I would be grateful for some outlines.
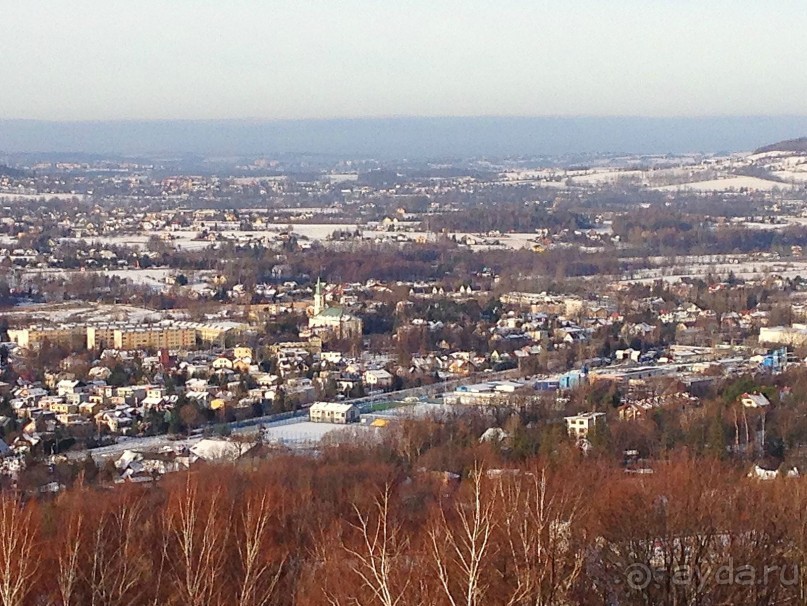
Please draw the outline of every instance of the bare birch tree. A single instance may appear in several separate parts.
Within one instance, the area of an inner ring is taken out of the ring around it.
[[[38,570],[38,557],[34,553],[37,537],[37,525],[33,519],[31,506],[23,506],[14,495],[3,495],[0,499],[0,601],[3,606],[21,606],[27,597]]]
[[[83,518],[82,512],[78,512],[71,516],[66,533],[63,540],[58,558],[57,583],[59,597],[63,606],[70,606],[74,603],[74,599],[81,576],[81,554]]]
[[[359,545],[355,547],[344,546],[345,550],[355,563],[351,569],[361,579],[362,585],[372,594],[372,602],[385,606],[397,606],[405,603],[406,594],[411,582],[411,576],[407,574],[399,575],[403,554],[408,550],[409,542],[403,534],[401,524],[393,522],[390,510],[391,502],[391,486],[387,484],[383,492],[376,500],[373,514],[363,513],[357,505],[353,506],[358,521],[351,525],[360,535]],[[354,598],[355,604],[361,604],[359,600]],[[402,575],[404,580],[399,580]]]
[[[264,492],[248,500],[241,518],[241,533],[238,539],[238,550],[241,567],[238,591],[238,606],[260,606],[268,603],[275,592],[283,570],[285,555],[274,562],[267,555],[267,539],[271,524],[277,521],[268,494]]]
[[[490,555],[491,537],[495,524],[494,517],[495,493],[485,490],[485,473],[481,466],[476,466],[469,475],[470,494],[467,501],[459,497],[450,520],[442,508],[438,518],[429,530],[431,553],[442,593],[451,606],[475,606],[485,603],[486,585],[483,581],[485,567]]]
[[[90,606],[132,606],[138,603],[145,591],[148,570],[146,550],[142,540],[143,506],[142,496],[131,499],[124,498],[113,506],[113,510],[103,514],[97,522],[89,543],[91,555],[87,581],[90,588]]]
[[[227,542],[229,514],[218,510],[222,500],[218,488],[214,488],[209,495],[200,495],[198,481],[189,474],[184,487],[169,505],[166,520],[165,540],[171,543],[169,551],[169,567],[173,583],[180,597],[180,603],[190,606],[212,606],[217,603],[222,584],[220,570],[222,552]]]
[[[568,603],[567,595],[580,575],[584,565],[584,552],[576,548],[571,539],[573,528],[578,521],[582,500],[580,494],[549,490],[545,469],[536,474],[522,474],[503,478],[498,487],[500,508],[497,513],[502,544],[507,547],[503,554],[509,595],[504,602],[507,606],[543,606]]]

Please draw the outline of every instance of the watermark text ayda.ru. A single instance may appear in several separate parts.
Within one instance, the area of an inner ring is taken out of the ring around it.
[[[660,585],[667,581],[674,586],[696,587],[699,591],[712,586],[727,586],[731,585],[746,586],[768,586],[776,584],[783,586],[794,586],[799,582],[800,570],[798,564],[774,565],[756,565],[740,564],[730,560],[722,564],[694,566],[689,564],[675,565],[668,569],[658,569],[642,563],[631,564],[624,570],[624,578],[628,587],[635,590],[644,590],[655,584]]]

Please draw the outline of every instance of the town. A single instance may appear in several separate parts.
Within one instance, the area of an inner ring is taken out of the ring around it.
[[[807,77],[789,59],[807,56],[807,12],[800,2],[510,2],[244,1],[38,2],[5,2],[0,20],[0,567],[0,606],[774,606],[807,604]]]
[[[376,439],[397,422],[463,412],[483,416],[497,441],[536,450],[565,423],[567,439],[584,452],[603,447],[648,462],[675,443],[745,459],[755,474],[799,469],[807,427],[790,419],[798,413],[789,376],[802,376],[807,340],[807,261],[802,252],[805,237],[807,154],[785,145],[732,156],[598,157],[580,167],[579,159],[475,161],[414,165],[368,161],[244,158],[227,167],[197,161],[188,175],[179,163],[141,159],[56,162],[32,155],[9,157],[0,184],[3,199],[2,254],[2,477],[5,484],[37,491],[60,490],[72,483],[88,457],[108,481],[149,481],[207,456],[316,449],[322,440]],[[713,400],[730,386],[735,412],[715,414]]]
[[[793,594],[788,568],[801,538],[766,520],[788,519],[805,501],[799,483],[807,467],[807,145],[786,142],[744,154],[475,159],[439,163],[311,158],[304,155],[209,161],[140,158],[50,159],[47,154],[8,155],[0,169],[0,485],[0,531],[20,542],[0,547],[0,557],[18,556],[18,570],[5,578],[38,578],[28,593],[65,603],[223,603],[230,593],[246,604],[458,603],[459,583],[485,583],[469,603],[627,603],[708,593],[747,604],[746,585],[665,586],[681,565],[671,555],[707,547],[711,557],[763,564],[750,550],[759,537],[776,552],[776,585],[764,580],[771,601]],[[436,574],[415,584],[408,581],[422,565]],[[650,580],[627,575],[640,561]]]

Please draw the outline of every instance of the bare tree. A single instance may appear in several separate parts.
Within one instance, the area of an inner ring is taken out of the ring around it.
[[[32,506],[22,506],[14,495],[5,495],[0,498],[0,600],[3,606],[21,606],[29,593],[38,570],[38,558],[33,555],[37,537],[37,526],[32,518]]]
[[[505,577],[510,594],[504,603],[508,606],[541,606],[553,604],[568,603],[568,594],[581,573],[584,563],[583,550],[576,549],[571,535],[580,515],[582,499],[580,493],[571,493],[561,490],[549,491],[546,470],[536,473],[512,475],[503,478],[498,487],[500,509],[497,514],[502,544],[507,547],[504,556],[508,573]]]
[[[198,480],[189,474],[184,487],[169,505],[166,520],[165,540],[170,541],[169,554],[169,567],[174,584],[185,606],[211,606],[217,603],[221,586],[219,571],[222,551],[227,541],[229,514],[218,510],[222,500],[218,488],[213,489],[208,496],[200,494]]]
[[[485,473],[481,466],[475,466],[469,476],[470,494],[468,500],[460,498],[453,509],[453,515],[449,518],[443,508],[429,531],[429,536],[433,560],[442,591],[451,606],[475,606],[485,603],[486,585],[483,581],[486,563],[490,555],[491,538],[495,525],[494,515],[495,493],[485,490]]]
[[[80,577],[82,534],[83,517],[80,512],[71,516],[58,559],[57,582],[59,597],[63,606],[69,606],[73,603]]]
[[[285,555],[275,562],[267,558],[267,538],[271,524],[277,521],[267,493],[263,493],[249,500],[241,517],[241,535],[238,542],[238,549],[241,565],[241,576],[239,580],[238,599],[239,606],[260,606],[268,603],[275,591],[282,573],[285,560]]]
[[[91,555],[86,580],[90,588],[90,605],[95,606],[131,606],[138,603],[145,591],[148,567],[146,550],[142,540],[142,525],[144,521],[144,506],[141,496],[133,499],[122,499],[111,512],[106,513],[98,520],[90,540]]]
[[[391,486],[387,484],[383,492],[376,500],[373,515],[363,513],[357,505],[353,505],[358,521],[351,525],[360,535],[360,545],[355,548],[344,546],[345,551],[355,560],[352,571],[360,577],[363,586],[369,590],[372,596],[372,601],[383,606],[397,606],[405,603],[406,592],[411,582],[411,575],[403,574],[404,580],[400,582],[398,573],[401,565],[402,553],[408,551],[409,541],[404,535],[400,524],[392,522],[390,509],[391,501]],[[355,599],[355,604],[360,604],[359,600]]]

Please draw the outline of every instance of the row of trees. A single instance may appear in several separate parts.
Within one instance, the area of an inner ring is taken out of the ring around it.
[[[472,212],[458,212],[428,215],[423,222],[429,231],[439,232],[443,231],[484,233],[492,231],[507,232],[532,232],[538,229],[547,229],[554,233],[566,229],[573,231],[591,227],[591,222],[586,216],[566,210],[557,210],[547,205],[519,202],[491,203],[477,205]]]
[[[639,254],[671,255],[744,253],[777,251],[789,255],[791,245],[804,246],[807,241],[807,233],[802,227],[790,226],[779,230],[769,229],[757,229],[724,223],[715,228],[715,214],[687,214],[662,208],[652,207],[615,215],[612,224],[613,234],[634,247]]]

